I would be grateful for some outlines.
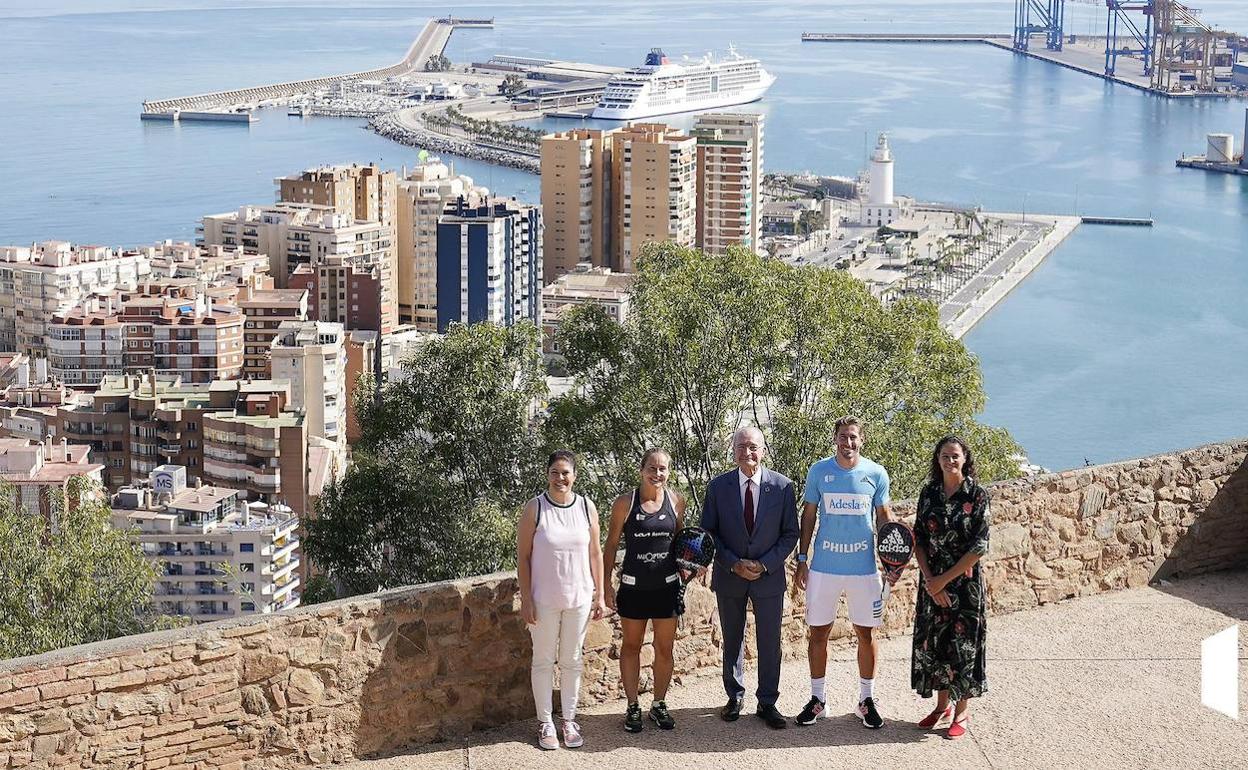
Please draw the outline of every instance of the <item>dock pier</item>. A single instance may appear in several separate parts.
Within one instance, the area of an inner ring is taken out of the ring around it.
[[[898,43],[985,43],[991,40],[1012,41],[1011,35],[996,34],[961,33],[945,34],[906,34],[884,33],[802,33],[801,40],[805,42],[875,42]]]
[[[1176,161],[1176,167],[1190,168],[1236,175],[1248,176],[1248,162],[1244,161],[1226,163],[1210,161],[1204,156],[1182,157]]]
[[[488,28],[493,26],[493,19],[462,19],[451,17],[428,20],[401,60],[390,66],[366,71],[239,89],[214,92],[190,96],[144,102],[141,118],[148,120],[217,120],[249,122],[249,111],[260,103],[293,98],[323,89],[333,88],[344,82],[369,79],[378,80],[423,70],[424,65],[430,56],[442,54],[455,27]]]
[[[1151,218],[1112,217],[1102,216],[1080,216],[1081,224],[1125,226],[1133,226],[1152,227],[1155,221]]]

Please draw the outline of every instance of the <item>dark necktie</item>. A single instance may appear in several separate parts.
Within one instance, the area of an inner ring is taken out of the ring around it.
[[[752,480],[747,479],[745,490],[744,503],[744,521],[748,533],[752,535],[754,527],[755,521],[754,501],[752,491]]]

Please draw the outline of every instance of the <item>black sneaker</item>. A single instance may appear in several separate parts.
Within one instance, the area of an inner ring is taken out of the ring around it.
[[[649,714],[650,719],[656,723],[661,729],[666,730],[674,729],[675,723],[666,706],[665,701],[660,700],[653,703],[650,709]]]
[[[639,704],[635,703],[630,703],[627,708],[624,726],[625,731],[634,733],[641,732],[643,728],[643,722],[642,715]]]
[[[815,723],[819,718],[825,718],[826,703],[813,696],[795,719],[796,724],[801,725],[810,725]]]
[[[864,726],[870,729],[878,729],[884,726],[884,721],[878,712],[873,698],[866,698],[858,704],[858,713],[862,720]]]

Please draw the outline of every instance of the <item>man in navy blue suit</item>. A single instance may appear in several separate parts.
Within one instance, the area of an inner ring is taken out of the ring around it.
[[[797,544],[800,534],[793,481],[761,465],[766,453],[765,439],[759,429],[745,426],[733,435],[733,450],[737,468],[713,479],[707,488],[700,526],[713,535],[717,548],[711,587],[716,594],[723,636],[723,680],[728,699],[720,714],[725,721],[735,721],[740,715],[745,689],[743,681],[743,649],[747,604],[752,602],[755,619],[758,659],[757,715],[774,729],[784,728],[788,722],[776,707],[781,665],[781,627],[786,580],[785,561]]]

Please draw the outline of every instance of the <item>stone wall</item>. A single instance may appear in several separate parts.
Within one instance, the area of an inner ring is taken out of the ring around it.
[[[530,714],[528,636],[518,615],[514,573],[403,589],[264,617],[120,639],[0,663],[0,767],[187,768],[287,768],[341,760],[453,736]],[[986,567],[992,610],[999,614],[1072,597],[1144,584],[1153,578],[1248,565],[1248,440],[994,485],[992,544]],[[713,595],[695,583],[677,644],[677,677],[718,666],[720,654]],[[593,622],[586,643],[585,699],[596,702],[618,694],[618,630],[613,622]],[[903,634],[910,624],[915,586],[912,571],[890,598],[886,631]],[[800,603],[789,605],[783,639],[789,656],[805,656]],[[842,617],[833,629],[840,644],[849,644],[850,629]]]

